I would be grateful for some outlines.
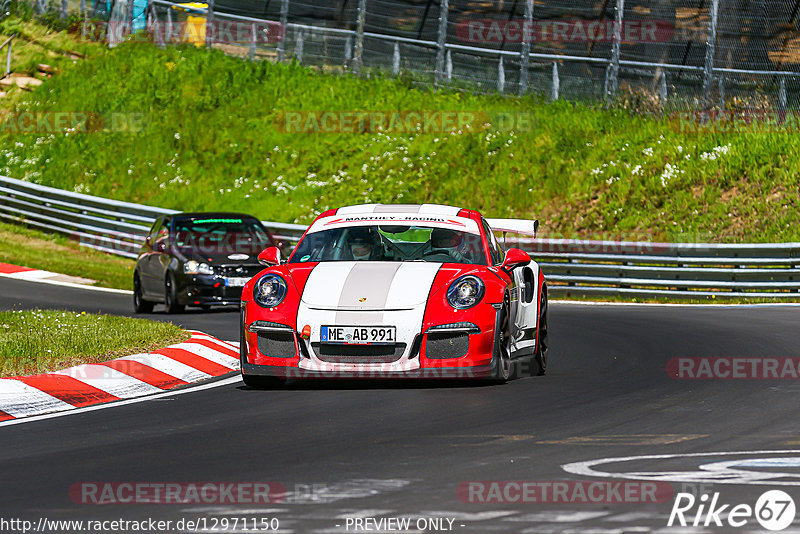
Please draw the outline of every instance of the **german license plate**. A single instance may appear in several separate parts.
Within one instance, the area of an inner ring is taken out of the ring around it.
[[[353,344],[394,344],[396,341],[396,326],[322,326],[320,340],[324,343]]]
[[[225,285],[228,287],[242,287],[250,280],[246,277],[230,277],[225,279]]]

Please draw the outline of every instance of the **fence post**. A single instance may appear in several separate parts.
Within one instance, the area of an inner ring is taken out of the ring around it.
[[[165,39],[167,44],[172,42],[172,7],[168,5],[167,10],[167,18],[165,34],[166,33]]]
[[[781,75],[779,83],[778,101],[779,107],[779,111],[781,115],[785,114],[787,105],[787,98],[785,77]]]
[[[453,68],[451,51],[449,49],[446,54],[445,69],[445,77],[448,82],[452,79],[452,74]]]
[[[706,42],[706,49],[703,88],[703,100],[706,105],[710,105],[710,98],[713,80],[713,73],[715,50],[718,13],[718,4],[719,0],[712,0],[710,8],[709,24]]]
[[[553,61],[552,68],[552,78],[551,101],[558,100],[559,96],[560,83],[559,74],[559,70],[557,61]]]
[[[624,4],[624,0],[617,0],[615,10],[615,23],[613,28],[612,49],[611,57],[609,65],[606,71],[605,89],[606,103],[610,104],[617,90],[618,83],[621,39],[621,29],[623,21]]]
[[[726,84],[726,73],[722,72],[719,77],[718,83],[719,99],[720,106],[724,105],[725,100]]]
[[[127,0],[126,9],[127,30],[129,35],[133,35],[134,11],[134,0]]]
[[[256,27],[255,23],[251,23],[249,58],[251,61],[255,59],[256,41]]]
[[[10,41],[9,40],[7,54],[6,69],[5,76],[9,76],[11,72],[12,47],[13,41],[14,40]]]
[[[304,44],[304,31],[301,29],[298,34],[296,41],[295,50],[295,56],[298,62],[302,63],[303,58]]]
[[[61,5],[61,10],[60,17],[62,18],[66,18],[68,14],[68,4],[67,0],[62,0]]]
[[[661,102],[662,106],[665,105],[668,97],[667,76],[666,69],[663,69],[660,78],[659,95]]]
[[[440,8],[438,34],[437,47],[437,51],[435,67],[435,85],[439,84],[442,78],[444,68],[446,49],[446,40],[448,19],[449,7],[449,0],[440,0]]]
[[[82,39],[86,39],[87,21],[86,0],[81,0],[80,5],[80,10],[82,21],[81,35]]]
[[[504,93],[505,80],[504,63],[504,59],[501,55],[498,65],[497,85],[497,89],[498,93]]]
[[[395,41],[393,53],[392,70],[393,76],[398,76],[400,69],[400,53],[399,42]]]
[[[359,73],[362,65],[363,57],[363,37],[366,12],[366,0],[359,0],[357,16],[357,29],[355,53],[353,61],[353,71],[356,75]]]
[[[283,32],[283,39],[279,40],[277,51],[277,58],[278,62],[282,62],[284,60],[285,44],[288,37],[288,27],[287,29],[288,22],[289,0],[281,0],[280,21]]]
[[[344,51],[344,60],[345,68],[348,68],[352,59],[352,35],[348,35],[348,36],[345,42]]]
[[[205,31],[205,44],[206,48],[210,48],[212,46],[214,39],[214,0],[207,0],[207,9]]]
[[[523,28],[523,37],[521,51],[520,72],[519,95],[521,96],[527,92],[529,76],[530,56],[530,39],[533,28],[533,16],[534,0],[526,0],[525,5]]]

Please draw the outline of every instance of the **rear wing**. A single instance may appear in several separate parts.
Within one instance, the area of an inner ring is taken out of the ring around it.
[[[486,219],[492,230],[505,233],[513,233],[520,234],[532,237],[535,237],[539,226],[538,220],[504,219]]]

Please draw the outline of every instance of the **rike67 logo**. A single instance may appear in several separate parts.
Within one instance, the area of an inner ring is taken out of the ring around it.
[[[678,493],[670,514],[668,526],[717,527],[739,528],[747,525],[754,520],[763,528],[772,531],[779,531],[788,527],[795,518],[796,510],[794,500],[786,492],[779,490],[769,490],[762,494],[757,500],[754,506],[747,504],[724,504],[719,501],[720,493],[714,493],[710,496],[702,493],[699,498],[689,493]]]

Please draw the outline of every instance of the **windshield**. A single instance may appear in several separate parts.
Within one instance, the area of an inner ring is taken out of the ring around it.
[[[417,261],[487,265],[480,235],[456,230],[423,226],[406,226],[376,225],[374,226],[358,226],[325,230],[308,234],[298,245],[290,259],[290,263],[342,261]]]
[[[179,249],[200,251],[204,254],[239,252],[257,253],[267,247],[272,245],[270,238],[258,221],[239,218],[206,218],[198,217],[176,219],[173,224],[174,243]]]

